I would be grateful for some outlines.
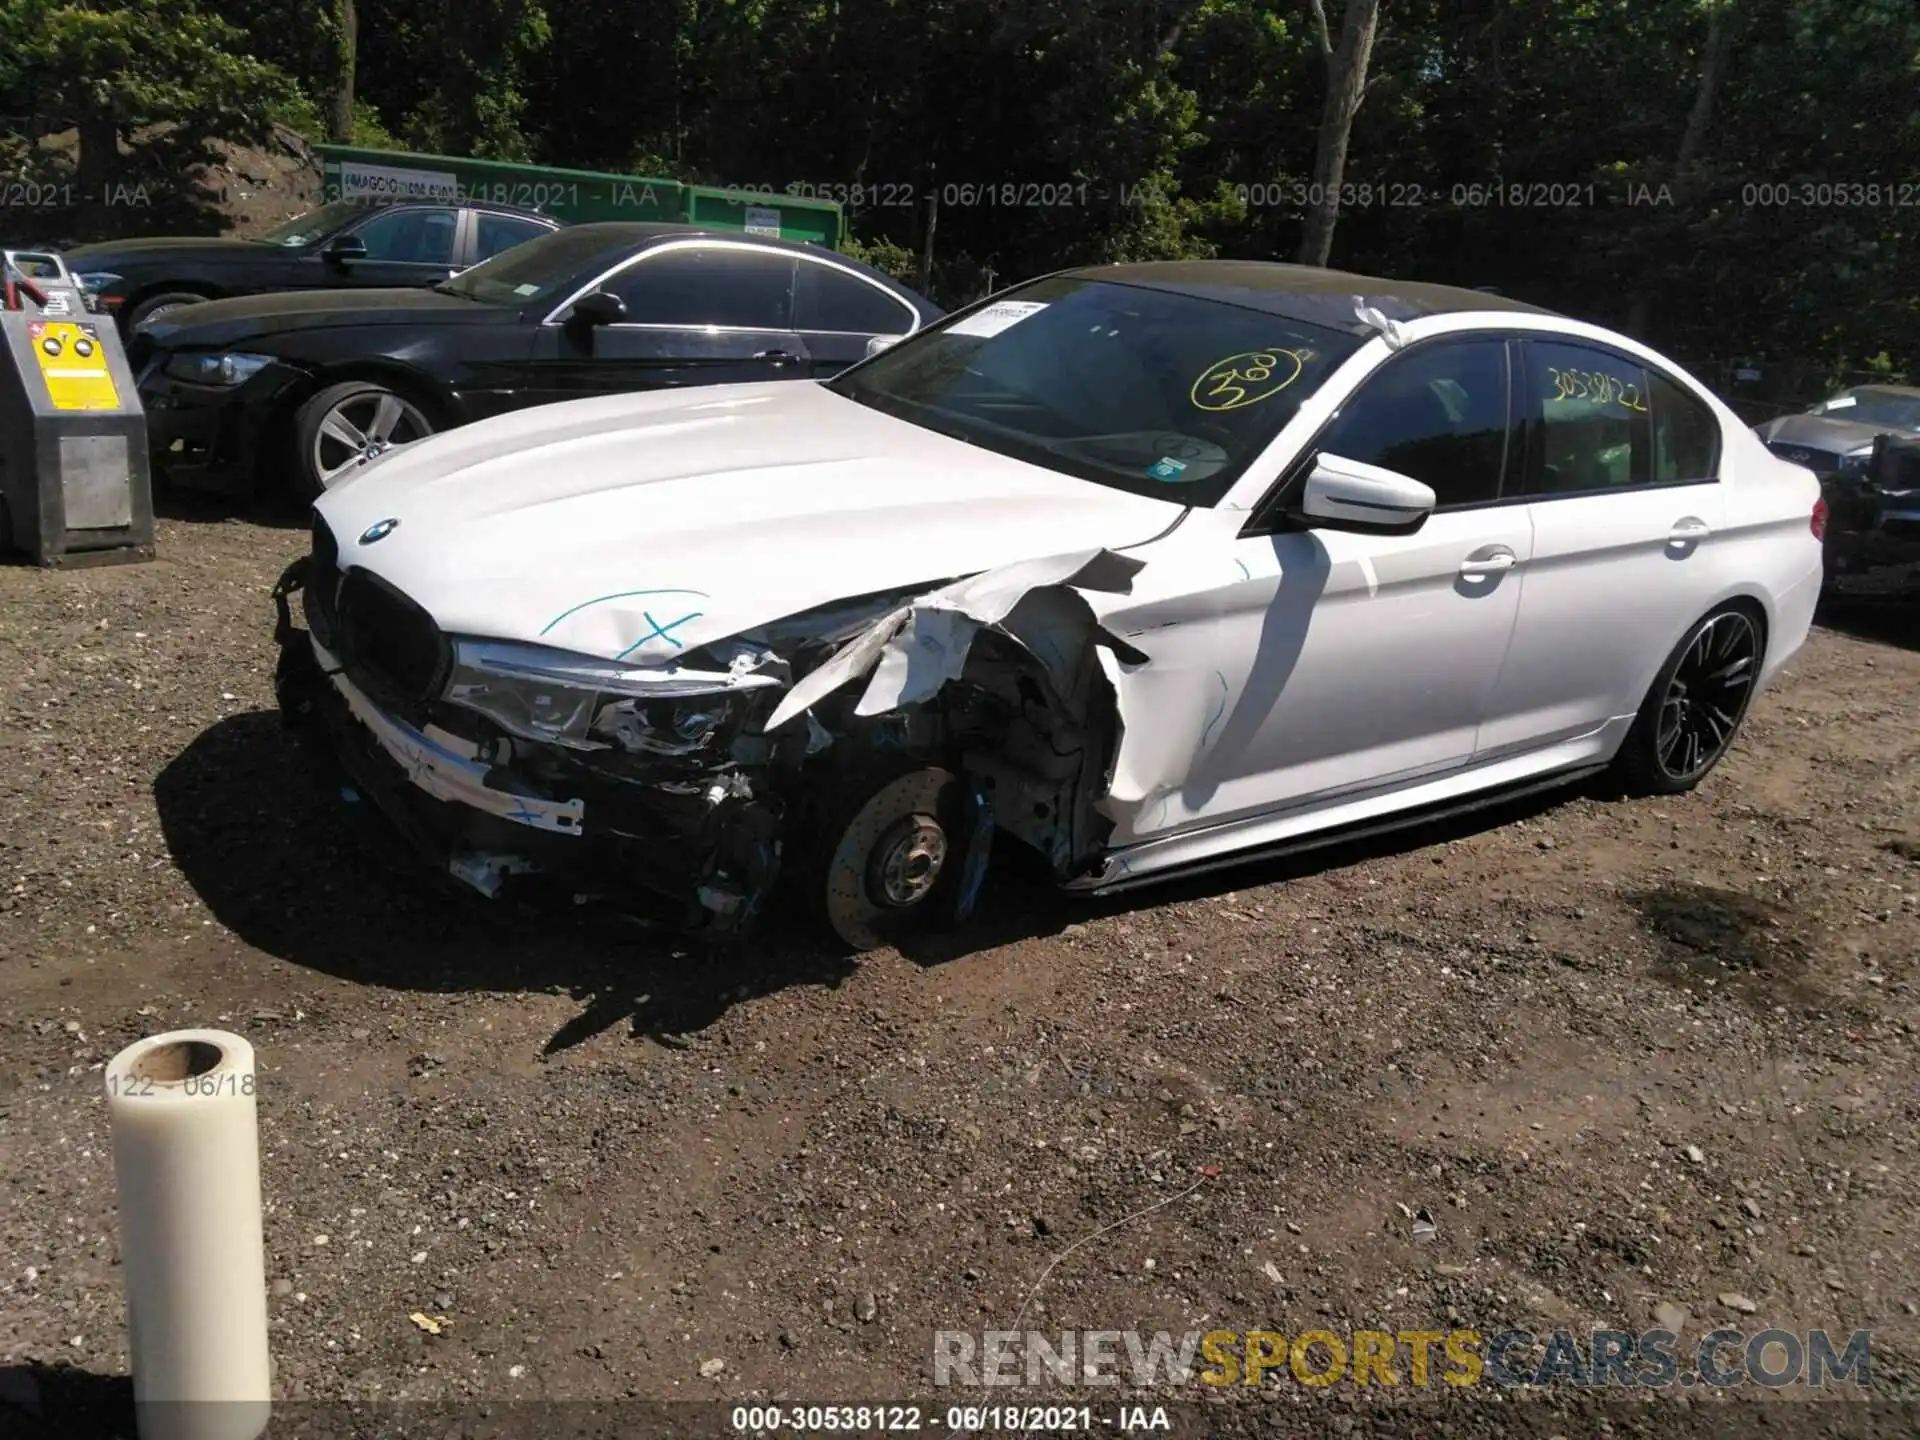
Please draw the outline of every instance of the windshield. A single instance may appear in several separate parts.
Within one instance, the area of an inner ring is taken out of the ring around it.
[[[1900,430],[1920,432],[1920,395],[1911,395],[1891,390],[1868,388],[1856,388],[1842,393],[1814,407],[1813,414]]]
[[[901,344],[827,384],[848,398],[975,445],[1094,482],[1191,505],[1215,505],[1327,375],[1362,343],[1340,332],[1233,304],[1142,287],[1086,279],[1054,278],[1037,282]]]
[[[445,292],[497,304],[534,304],[557,300],[584,270],[613,265],[621,253],[609,253],[608,235],[592,227],[558,230],[515,246],[466,270],[435,288]]]
[[[364,212],[366,206],[353,200],[337,200],[298,216],[256,238],[257,243],[293,248],[310,245],[334,233]]]

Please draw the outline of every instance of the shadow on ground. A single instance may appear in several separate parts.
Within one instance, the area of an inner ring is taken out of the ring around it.
[[[1823,627],[1858,639],[1920,652],[1920,600],[1848,596],[1823,599],[1815,621]]]
[[[29,1363],[0,1365],[0,1436],[53,1440],[75,1440],[79,1437],[135,1437],[136,1419],[131,1377],[100,1375],[76,1366]]]
[[[565,894],[488,902],[416,861],[368,802],[347,803],[340,778],[313,746],[296,740],[270,711],[226,718],[204,732],[161,773],[154,788],[161,822],[175,862],[220,923],[246,943],[269,954],[358,984],[410,990],[546,991],[579,999],[586,1008],[551,1038],[546,1051],[558,1053],[619,1025],[668,1045],[711,1026],[734,1004],[796,985],[839,985],[857,962],[789,913],[770,916],[753,939],[721,949],[684,940],[598,906],[575,906]],[[965,926],[900,947],[909,960],[928,967],[1001,945],[1058,933],[1076,922],[1271,884],[1462,838],[1545,813],[1581,791],[1570,788],[1276,859],[1250,862],[1104,899],[1069,896],[1053,887],[1040,863],[1003,838],[976,914]]]
[[[683,944],[602,908],[574,906],[568,896],[489,902],[415,861],[368,803],[347,804],[340,779],[321,755],[284,730],[277,713],[257,712],[225,718],[204,732],[162,771],[154,785],[160,820],[174,861],[219,922],[249,946],[314,970],[363,985],[422,991],[542,991],[573,996],[587,1007],[547,1043],[553,1054],[626,1022],[632,1033],[668,1044],[709,1027],[735,1003],[797,984],[836,984],[852,972],[852,961],[821,948],[779,943],[744,945],[731,954]]]

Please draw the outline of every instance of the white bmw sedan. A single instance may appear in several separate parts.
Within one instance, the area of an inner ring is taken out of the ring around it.
[[[1068,889],[1106,892],[1607,771],[1630,793],[1688,791],[1721,760],[1756,693],[1805,640],[1821,581],[1821,491],[1693,378],[1642,344],[1490,294],[1271,264],[1195,262],[1071,270],[1004,292],[819,384],[751,384],[570,402],[489,420],[388,453],[318,502],[313,547],[279,586],[282,707],[322,725],[358,783],[442,868],[487,894],[532,871],[708,932],[742,933],[784,888],[811,905],[845,943],[870,948],[973,909],[996,837],[1030,846]]]

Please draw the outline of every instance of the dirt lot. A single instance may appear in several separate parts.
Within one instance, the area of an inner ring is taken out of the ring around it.
[[[497,1401],[496,1420],[531,1400],[922,1400],[927,1412],[1012,1395],[932,1389],[935,1330],[1044,1329],[1639,1329],[1681,1306],[1691,1335],[1720,1323],[1872,1332],[1878,1390],[1910,1398],[1920,1355],[1916,1022],[1920,913],[1920,636],[1908,618],[1870,611],[1819,632],[1751,717],[1735,754],[1693,798],[1613,804],[1578,795],[1116,905],[1078,906],[1003,876],[989,918],[937,954],[841,962],[783,934],[731,968],[598,919],[497,908],[430,890],[388,859],[335,791],[318,786],[272,714],[268,588],[302,532],[205,518],[163,523],[157,564],[69,574],[0,569],[0,1432],[131,1434],[111,1166],[100,1065],[137,1036],[192,1023],[239,1029],[258,1046],[276,1386],[288,1400]],[[1252,1421],[1265,1433],[1698,1433],[1715,1407],[1669,1395],[1629,1406],[1563,1390],[1548,1398],[1308,1390],[1288,1380],[1175,1421],[1197,1435]],[[1800,1404],[1794,1427],[1857,1422],[1862,1405]],[[1426,1207],[1439,1233],[1415,1240],[1407,1213]],[[410,1321],[413,1311],[450,1319],[437,1338]]]

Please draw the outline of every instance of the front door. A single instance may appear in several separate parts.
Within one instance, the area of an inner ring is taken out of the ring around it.
[[[1305,805],[1462,766],[1470,759],[1489,696],[1500,674],[1518,612],[1519,582],[1534,548],[1526,506],[1500,503],[1514,450],[1506,341],[1482,337],[1428,342],[1391,359],[1348,401],[1282,484],[1281,497],[1296,492],[1315,454],[1326,453],[1396,469],[1433,487],[1439,507],[1415,534],[1394,537],[1278,526],[1270,533],[1225,537],[1213,526],[1234,521],[1233,512],[1207,512],[1154,547],[1135,585],[1138,596],[1104,618],[1152,658],[1122,680],[1122,712],[1129,729],[1114,787],[1118,844]],[[1202,572],[1208,583],[1196,589],[1186,577]]]
[[[367,245],[366,257],[337,261],[321,257],[315,262],[326,269],[321,285],[372,288],[433,285],[456,274],[461,211],[459,207],[405,205],[376,210],[349,233]]]
[[[541,327],[535,353],[532,402],[661,388],[806,378],[809,372],[808,348],[792,327],[793,254],[729,241],[663,245],[620,267],[591,286],[620,297],[628,313],[621,323],[588,328],[561,314]]]

